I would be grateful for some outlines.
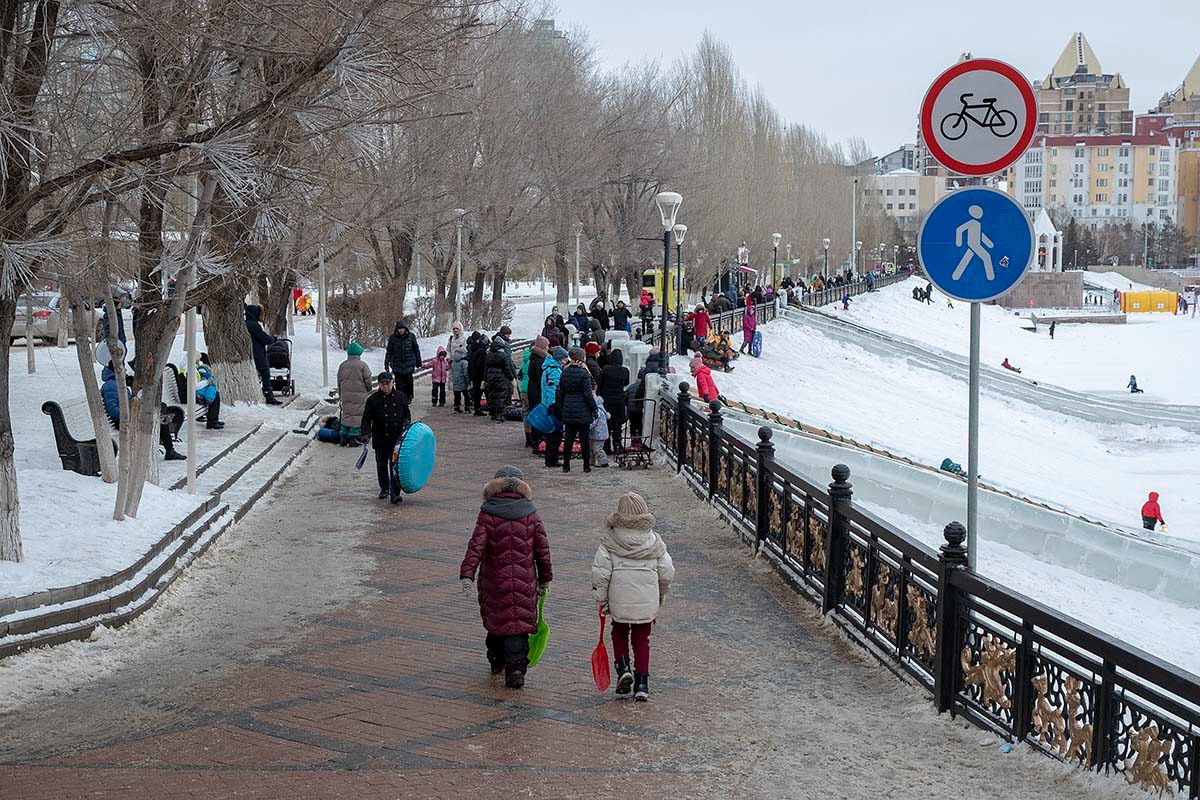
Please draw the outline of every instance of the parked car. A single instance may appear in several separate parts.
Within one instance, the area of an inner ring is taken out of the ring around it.
[[[63,297],[58,292],[33,292],[31,296],[33,317],[32,334],[35,339],[40,339],[48,343],[57,342],[60,319],[60,305]],[[24,339],[27,331],[26,322],[27,299],[25,293],[18,299],[14,324],[10,336],[10,344],[18,339]],[[69,338],[73,339],[72,319],[68,316],[67,327]]]

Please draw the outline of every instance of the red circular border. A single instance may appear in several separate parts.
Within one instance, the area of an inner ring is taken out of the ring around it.
[[[960,174],[972,176],[983,176],[998,173],[1014,163],[1026,150],[1033,138],[1037,125],[1037,102],[1029,81],[1016,69],[1007,63],[991,59],[981,58],[958,63],[942,73],[928,89],[921,106],[920,118],[925,144],[936,160],[945,167]],[[1016,85],[1025,101],[1027,116],[1025,128],[1016,146],[1002,157],[986,164],[975,165],[961,162],[949,156],[937,142],[932,119],[934,103],[948,83],[963,73],[986,69],[1000,74]]]

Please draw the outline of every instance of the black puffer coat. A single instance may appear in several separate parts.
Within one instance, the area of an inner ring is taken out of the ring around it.
[[[586,367],[571,361],[564,370],[557,390],[556,401],[560,419],[565,423],[590,425],[598,408],[593,394],[591,376]]]
[[[515,370],[511,357],[507,353],[498,339],[493,339],[491,346],[485,357],[485,392],[490,408],[497,411],[507,406],[511,398],[512,384],[516,377]]]
[[[472,343],[468,342],[468,371],[469,377],[472,383],[483,383],[486,376],[486,368],[485,361],[488,350],[488,346],[483,340],[477,339]]]
[[[600,378],[598,382],[598,391],[604,401],[605,409],[611,414],[610,426],[624,420],[626,415],[625,393],[630,377],[628,369],[623,366],[623,355],[621,350],[615,349],[609,353],[607,365],[602,369]]]
[[[541,381],[544,360],[548,357],[545,351],[537,347],[533,346],[528,367],[528,377],[526,395],[530,409],[541,403]]]
[[[418,342],[416,337],[406,326],[402,334],[399,330],[404,321],[398,321],[394,332],[388,339],[384,363],[385,370],[389,370],[398,375],[412,375],[421,363],[421,359]]]
[[[274,343],[275,338],[265,331],[261,324],[261,307],[256,305],[247,305],[245,309],[246,327],[251,339],[254,363],[258,370],[263,370],[269,367],[266,351],[266,346]]]

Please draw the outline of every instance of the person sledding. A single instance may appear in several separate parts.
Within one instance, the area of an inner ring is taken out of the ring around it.
[[[940,469],[949,473],[962,477],[968,477],[968,473],[958,463],[954,462],[949,458],[945,458],[941,464]]]
[[[850,304],[853,300],[849,294],[845,294],[841,299],[844,311],[848,311]]]
[[[1161,530],[1166,532],[1166,523],[1162,516],[1161,509],[1158,500],[1160,495],[1156,492],[1149,492],[1147,503],[1144,503],[1141,509],[1141,514],[1143,526],[1146,530],[1155,530],[1156,524],[1161,525]]]
[[[1137,380],[1135,375],[1131,375],[1126,387],[1129,389],[1131,394],[1144,393],[1144,390],[1141,390],[1138,386]]]
[[[1018,374],[1022,372],[1022,370],[1016,366],[1012,365],[1007,357],[1005,357],[1001,364],[1002,367],[1008,370],[1018,373]]]

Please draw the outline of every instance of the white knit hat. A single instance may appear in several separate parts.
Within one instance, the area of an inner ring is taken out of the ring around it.
[[[607,522],[608,527],[613,528],[640,529],[652,529],[655,523],[655,519],[643,497],[636,493],[630,491],[619,498],[617,511],[609,515]]]

